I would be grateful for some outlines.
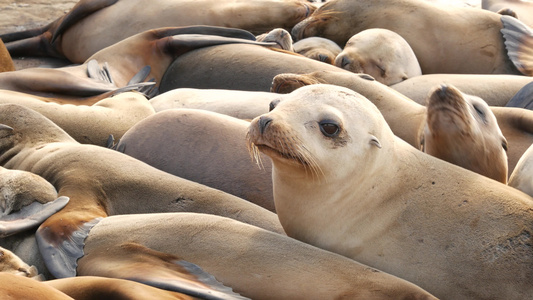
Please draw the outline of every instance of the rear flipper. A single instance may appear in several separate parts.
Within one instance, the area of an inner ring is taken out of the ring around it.
[[[84,257],[78,268],[78,276],[99,276],[126,279],[142,283],[162,289],[174,291],[203,299],[247,299],[233,292],[231,288],[225,286],[195,264],[183,260],[173,255],[156,251],[134,242],[130,242],[110,247],[106,246],[99,249],[93,249],[90,254]]]
[[[529,76],[533,76],[533,31],[526,25],[517,19],[507,15],[502,15],[501,20],[503,24],[503,29],[501,29],[505,42],[504,42],[510,59],[519,71],[525,75]]]
[[[527,84],[518,91],[509,101],[505,106],[508,107],[514,107],[523,108],[531,110],[533,110],[533,82]]]

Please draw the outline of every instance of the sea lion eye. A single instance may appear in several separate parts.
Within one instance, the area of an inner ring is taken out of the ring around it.
[[[485,114],[484,113],[478,106],[474,105],[473,106],[474,108],[478,114],[482,117],[484,117]]]
[[[503,140],[502,142],[502,146],[505,151],[507,152],[508,150],[508,144],[506,140]]]
[[[321,121],[319,124],[320,129],[323,134],[328,137],[332,137],[337,136],[340,130],[338,124],[337,125],[334,121],[326,120],[325,121]]]

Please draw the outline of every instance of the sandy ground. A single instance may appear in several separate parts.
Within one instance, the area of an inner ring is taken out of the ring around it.
[[[36,0],[12,1],[0,0],[0,34],[37,28],[48,24],[67,13],[78,1],[76,0]],[[33,67],[61,67],[69,63],[63,60],[51,59],[22,58],[13,58],[17,70]]]
[[[46,1],[42,0],[35,0],[13,1],[0,0],[0,34],[9,32],[18,31],[39,27],[47,24],[62,16],[72,8],[78,1],[70,0],[50,0]]]

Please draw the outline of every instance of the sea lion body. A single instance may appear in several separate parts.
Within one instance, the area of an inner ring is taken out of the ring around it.
[[[533,254],[531,232],[533,228],[533,199],[510,187],[430,156],[410,146],[393,134],[377,108],[361,95],[340,87],[327,85],[318,85],[301,88],[285,97],[272,111],[253,120],[249,130],[249,142],[273,159],[273,171],[274,197],[278,216],[288,236],[343,255],[385,271],[414,283],[440,298],[451,299],[527,298],[533,291],[530,283],[533,277]]]
[[[85,255],[79,261],[78,272],[82,274],[107,273],[125,276],[132,276],[120,271],[124,265],[119,260],[127,253],[126,249],[133,246],[145,248],[146,260],[164,255],[181,259],[195,264],[214,276],[222,283],[241,295],[253,299],[314,299],[337,298],[396,299],[400,298],[431,299],[435,298],[414,285],[341,256],[300,242],[291,238],[226,218],[212,215],[191,213],[153,214],[113,216],[102,220],[92,228],[85,242],[84,251]],[[152,265],[155,270],[161,270],[161,263],[156,262]],[[99,259],[113,262],[113,265],[99,263]],[[134,265],[131,270],[136,271],[140,269]]]
[[[251,158],[245,145],[246,133],[249,122],[217,113],[195,109],[173,109],[160,112],[151,117],[139,122],[129,130],[116,145],[116,149],[123,149],[124,153],[168,173],[221,190],[249,201],[271,211],[275,212],[272,193],[271,167],[267,158],[263,157],[262,169],[258,168]],[[269,111],[267,106],[263,111]]]
[[[351,36],[368,28],[382,28],[391,30],[397,33],[407,41],[416,55],[423,74],[445,73],[460,74],[466,73],[477,74],[520,74],[514,65],[508,57],[501,31],[502,27],[501,15],[488,11],[475,8],[462,8],[445,5],[438,5],[423,1],[410,0],[406,1],[364,1],[332,0],[319,7],[312,15],[295,26],[292,31],[295,41],[310,36],[320,36],[330,39],[343,46]]]
[[[429,74],[415,77],[390,86],[392,88],[398,91],[419,104],[425,105],[427,96],[433,88],[441,84],[453,85],[464,93],[480,97],[491,106],[505,106],[514,95],[525,85],[533,81],[533,77],[520,75],[482,74]]]
[[[252,119],[259,115],[268,111],[270,102],[280,96],[275,93],[255,91],[227,90],[225,89],[204,89],[182,88],[177,88],[158,95],[150,99],[150,103],[156,112],[158,112],[169,109],[184,108],[200,109],[219,113],[242,119]]]

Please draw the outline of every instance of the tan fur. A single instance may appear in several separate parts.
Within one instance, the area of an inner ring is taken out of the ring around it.
[[[273,160],[274,198],[279,219],[288,235],[305,242],[338,253],[415,283],[441,299],[523,299],[532,293],[533,265],[532,237],[533,225],[533,199],[510,187],[425,154],[410,146],[394,135],[375,105],[360,95],[344,88],[330,85],[314,85],[299,89],[283,98],[274,110],[253,120],[249,128],[250,141]],[[290,147],[305,150],[313,160],[322,175],[317,177],[309,167],[309,160],[299,160],[286,150]],[[337,124],[338,133],[327,137],[320,129],[322,122]],[[286,145],[280,147],[276,140],[287,140]]]
[[[0,40],[0,72],[14,71],[16,70],[14,64],[14,63],[9,53],[1,39]]]

